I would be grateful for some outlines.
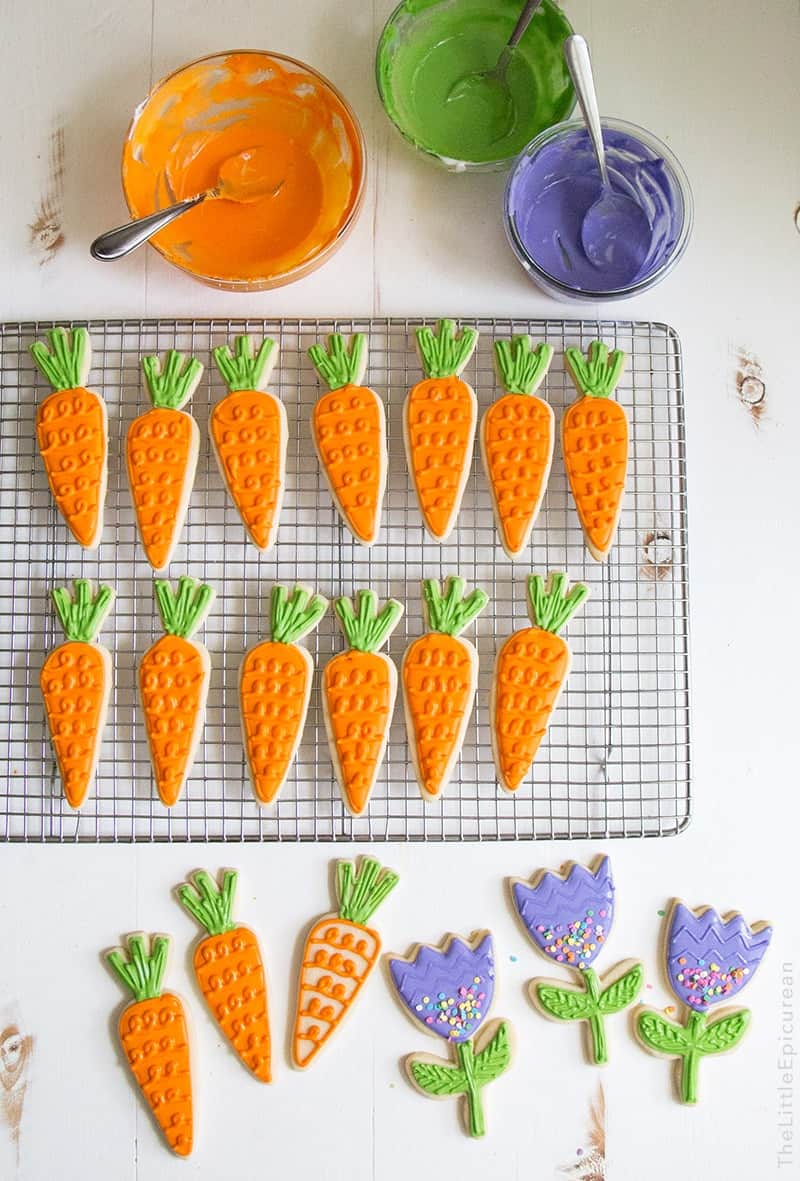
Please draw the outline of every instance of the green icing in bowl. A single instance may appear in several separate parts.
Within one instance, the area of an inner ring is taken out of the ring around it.
[[[574,106],[574,96],[562,52],[563,40],[572,32],[568,21],[551,0],[544,0],[511,59],[507,75],[510,107],[500,88],[478,83],[461,88],[462,92],[453,99],[453,87],[466,76],[494,67],[521,10],[521,0],[404,0],[388,21],[378,46],[376,65],[378,86],[386,112],[408,141],[450,164],[500,164],[510,161],[542,130],[566,118]]]

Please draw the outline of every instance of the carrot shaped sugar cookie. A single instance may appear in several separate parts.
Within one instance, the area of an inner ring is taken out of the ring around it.
[[[515,792],[529,772],[569,673],[571,662],[571,650],[558,633],[590,593],[585,584],[577,583],[567,592],[567,576],[562,573],[550,573],[546,585],[541,575],[532,575],[527,580],[528,600],[532,626],[515,632],[506,640],[498,653],[490,702],[492,741],[499,783],[506,791]]]
[[[254,792],[259,803],[270,804],[275,800],[291,767],[302,736],[309,704],[313,671],[312,656],[298,642],[316,626],[328,608],[327,600],[304,586],[295,586],[290,596],[284,586],[276,585],[272,591],[270,603],[270,640],[259,643],[247,652],[240,670],[239,687],[243,741]]]
[[[109,966],[135,999],[121,1014],[118,1024],[118,1036],[131,1072],[171,1150],[178,1156],[189,1156],[193,1146],[193,1099],[188,1029],[183,1003],[177,995],[161,990],[171,941],[166,935],[152,935],[148,952],[143,934],[132,934],[127,937],[127,948],[119,948],[105,953]]]
[[[194,393],[203,373],[203,364],[192,358],[185,359],[179,351],[170,350],[162,367],[159,357],[147,356],[142,359],[142,367],[152,405],[151,409],[134,420],[128,429],[126,441],[127,470],[138,528],[147,559],[155,571],[163,570],[168,566],[180,537],[194,480],[199,450],[199,430],[193,418],[182,409]]]
[[[478,654],[474,645],[460,634],[488,603],[488,595],[478,588],[466,596],[464,579],[450,576],[443,591],[437,580],[426,580],[423,584],[426,617],[429,630],[408,646],[402,664],[403,699],[410,752],[421,793],[426,800],[432,801],[439,797],[448,783],[460,752],[472,711],[478,678]]]
[[[97,642],[98,632],[116,597],[111,587],[102,584],[94,595],[91,583],[83,578],[74,581],[74,596],[65,588],[55,588],[52,597],[66,640],[48,655],[41,670],[40,683],[47,721],[66,799],[72,808],[81,808],[94,778],[102,740],[111,688],[112,664],[108,650]]]
[[[481,449],[484,467],[491,491],[498,531],[505,551],[512,560],[525,549],[545,493],[551,465],[554,443],[554,415],[551,406],[535,394],[549,370],[553,354],[552,346],[540,344],[534,349],[529,335],[520,335],[509,341],[497,341],[494,346],[497,372],[505,393],[486,410],[481,423]]]
[[[416,342],[425,375],[409,392],[404,405],[404,435],[408,464],[424,524],[430,535],[437,541],[445,541],[455,523],[470,470],[477,418],[477,401],[473,389],[459,377],[477,345],[479,332],[465,327],[457,335],[454,320],[442,319],[434,332],[428,327],[416,329]]]
[[[576,347],[565,349],[565,364],[580,396],[563,415],[561,432],[564,460],[571,489],[589,552],[598,561],[605,561],[611,549],[621,509],[628,462],[628,423],[625,411],[611,396],[624,370],[626,355],[621,349],[610,352],[605,344],[597,340],[589,346],[588,358]]]
[[[233,902],[238,876],[234,870],[223,870],[221,888],[201,869],[192,876],[192,882],[179,887],[178,898],[183,906],[207,932],[194,949],[193,962],[196,979],[211,1014],[238,1057],[255,1078],[264,1083],[271,1082],[271,1042],[265,974],[259,943],[252,929],[232,921]]]
[[[336,862],[336,886],[339,906],[338,913],[326,915],[314,923],[306,938],[302,957],[292,1047],[293,1064],[300,1069],[307,1068],[350,1011],[377,961],[382,946],[378,933],[366,925],[374,913],[398,882],[398,875],[370,857],[362,857],[358,863],[342,860]]]
[[[484,1023],[492,1002],[495,984],[495,961],[492,934],[487,931],[479,931],[468,940],[450,934],[437,946],[417,945],[409,957],[387,957],[389,978],[399,1002],[408,1016],[428,1033],[442,1038],[452,1049],[451,1061],[425,1053],[408,1055],[403,1064],[411,1085],[425,1096],[438,1098],[461,1097],[464,1124],[470,1136],[477,1138],[486,1134],[482,1095],[483,1087],[506,1071],[512,1061],[512,1032],[510,1023],[502,1019]]]
[[[162,802],[169,807],[177,802],[190,771],[203,728],[210,673],[210,659],[206,646],[192,638],[205,617],[214,599],[214,591],[206,584],[199,584],[190,577],[182,576],[176,593],[166,580],[155,580],[154,591],[165,634],[158,639],[143,656],[139,669],[139,686],[156,787]]]
[[[358,332],[352,336],[349,351],[343,335],[333,334],[328,337],[328,348],[318,343],[307,351],[320,377],[329,387],[330,392],[321,396],[314,407],[311,424],[313,441],[334,502],[343,520],[358,541],[369,546],[377,540],[386,482],[387,464],[385,413],[383,402],[373,390],[362,385],[367,363],[367,337]]]
[[[287,421],[283,403],[266,389],[278,352],[278,345],[271,339],[265,337],[254,356],[252,337],[241,335],[235,339],[233,353],[228,345],[216,347],[211,355],[230,392],[216,404],[210,417],[209,432],[220,471],[250,539],[257,548],[267,551],[274,543],[283,499],[287,442]]]
[[[91,364],[91,345],[86,328],[75,328],[70,332],[58,326],[47,333],[50,348],[38,340],[29,347],[34,361],[54,390],[39,406],[36,417],[37,440],[51,492],[57,507],[75,540],[86,549],[95,549],[101,539],[107,482],[107,412],[104,400],[95,392],[85,388]]]
[[[370,590],[360,590],[357,595],[357,611],[349,598],[341,597],[335,601],[334,608],[349,646],[347,650],[336,655],[326,665],[323,677],[323,712],[335,772],[348,810],[355,816],[362,814],[366,808],[383,759],[397,693],[397,672],[390,658],[379,651],[402,617],[403,608],[399,602],[390,598],[379,612],[377,596]]]

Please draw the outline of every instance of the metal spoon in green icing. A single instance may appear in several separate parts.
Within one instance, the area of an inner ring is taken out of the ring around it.
[[[457,80],[450,89],[446,97],[446,103],[467,99],[481,102],[490,109],[494,142],[504,139],[513,129],[516,118],[513,99],[508,84],[507,75],[513,52],[524,34],[542,0],[527,0],[509,39],[496,63],[491,69],[471,72]]]

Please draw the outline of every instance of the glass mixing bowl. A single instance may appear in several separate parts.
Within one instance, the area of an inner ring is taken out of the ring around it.
[[[352,110],[333,85],[308,65],[283,55],[258,51],[230,51],[194,61],[161,80],[135,112],[124,144],[122,164],[123,191],[132,217],[137,218],[216,186],[222,165],[244,153],[268,163],[270,175],[256,200],[208,199],[156,235],[150,243],[169,262],[211,286],[231,290],[264,290],[293,282],[321,266],[342,243],[355,222],[363,200],[365,160],[364,136]]]

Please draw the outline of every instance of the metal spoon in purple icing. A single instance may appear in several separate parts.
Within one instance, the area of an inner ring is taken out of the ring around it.
[[[588,46],[583,36],[573,35],[564,40],[564,55],[587,128],[600,173],[602,192],[586,213],[581,226],[581,240],[584,252],[592,264],[602,271],[606,286],[623,287],[636,279],[647,257],[652,241],[652,229],[645,211],[636,200],[612,187],[607,164]]]

